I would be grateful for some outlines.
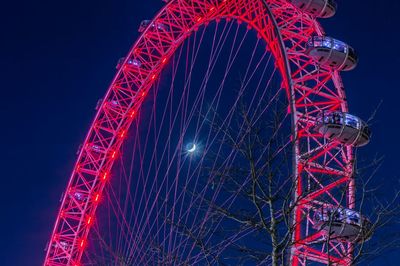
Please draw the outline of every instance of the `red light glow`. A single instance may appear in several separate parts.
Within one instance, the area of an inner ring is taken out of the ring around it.
[[[104,173],[102,179],[105,180],[107,179],[108,174],[106,173]]]

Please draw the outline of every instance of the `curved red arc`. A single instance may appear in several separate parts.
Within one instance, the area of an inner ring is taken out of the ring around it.
[[[275,26],[267,14],[263,1],[237,0],[210,1],[186,0],[184,1],[171,1],[160,12],[153,21],[166,25],[169,30],[148,28],[130,51],[112,83],[96,116],[84,143],[68,185],[59,213],[48,249],[44,265],[79,265],[100,199],[115,159],[138,109],[166,63],[176,50],[194,30],[212,20],[223,18],[233,18],[247,23],[258,32],[261,38],[265,40],[278,65],[289,97],[295,97],[296,107],[292,115],[299,119],[304,114],[312,115],[315,110],[308,109],[311,107],[319,109],[334,107],[346,112],[346,105],[341,86],[340,78],[329,70],[321,70],[326,75],[305,76],[315,65],[309,60],[304,60],[304,55],[298,55],[308,35],[321,32],[314,20],[300,13],[284,0],[272,0],[266,1],[273,12],[288,51],[281,51],[279,44],[279,39],[274,30]],[[342,161],[346,169],[338,169],[345,173],[347,177],[351,176],[351,150],[346,150],[347,154],[343,156],[332,155],[333,159]],[[304,134],[297,142],[312,142],[322,145],[323,141],[319,135]],[[296,80],[286,75],[284,58],[288,58],[291,67],[296,76]],[[316,160],[328,154],[330,149],[323,150],[313,155]],[[296,251],[294,255],[293,265],[298,265],[302,252]],[[142,62],[140,67],[128,64],[128,60],[133,58]],[[301,16],[302,26],[282,22],[295,20]],[[301,178],[307,175],[307,167],[306,163],[298,173]],[[306,87],[302,84],[310,79],[315,80],[315,87]],[[308,127],[298,121],[297,130],[308,132]],[[85,200],[79,200],[74,197],[75,192],[81,193]],[[331,88],[325,83],[334,80],[335,88]],[[302,236],[300,232],[296,232],[295,238],[299,241]],[[288,87],[291,82],[295,82],[293,92]],[[300,158],[302,154],[295,154]],[[300,222],[300,215],[296,215]]]

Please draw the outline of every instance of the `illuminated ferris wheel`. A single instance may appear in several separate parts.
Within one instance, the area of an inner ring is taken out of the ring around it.
[[[369,143],[371,133],[365,122],[349,113],[340,72],[354,69],[357,64],[357,56],[352,46],[326,35],[317,20],[334,16],[337,8],[335,0],[170,0],[153,19],[143,21],[139,28],[140,36],[127,55],[117,62],[118,71],[106,94],[97,107],[97,113],[84,142],[80,147],[77,160],[65,192],[47,251],[45,265],[271,265],[273,258],[262,251],[272,248],[260,235],[264,226],[267,231],[273,221],[281,220],[283,226],[272,232],[278,235],[286,234],[280,260],[284,265],[351,265],[357,245],[369,239],[371,222],[356,210],[355,181],[353,177],[354,149]],[[260,219],[256,214],[263,214],[272,200],[258,199],[255,193],[247,198],[252,185],[263,186],[253,174],[260,167],[260,180],[265,177],[266,167],[278,177],[290,198],[282,200],[288,211],[278,210]],[[263,147],[250,154],[242,147],[257,141]],[[265,152],[272,159],[265,163]]]

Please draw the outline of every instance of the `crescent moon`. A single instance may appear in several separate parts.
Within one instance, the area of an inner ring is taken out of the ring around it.
[[[193,143],[193,147],[189,149],[188,150],[189,153],[193,153],[196,149],[196,145],[194,144]]]

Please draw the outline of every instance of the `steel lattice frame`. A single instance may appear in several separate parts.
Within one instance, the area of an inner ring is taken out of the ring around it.
[[[290,104],[288,111],[292,114],[294,153],[293,159],[294,171],[294,179],[297,189],[294,201],[298,202],[293,219],[295,230],[293,237],[295,243],[290,253],[291,265],[306,265],[308,260],[323,264],[350,265],[353,243],[331,240],[328,244],[316,240],[324,238],[320,232],[312,233],[311,212],[322,204],[322,198],[331,198],[332,203],[354,209],[353,158],[352,149],[335,142],[328,142],[312,130],[316,115],[322,110],[339,110],[347,113],[347,105],[343,87],[338,73],[332,70],[319,67],[313,60],[304,54],[306,42],[311,35],[323,35],[322,30],[315,18],[301,12],[285,0],[172,0],[154,18],[152,23],[162,23],[168,30],[150,26],[135,43],[110,86],[99,109],[81,150],[64,196],[47,252],[44,265],[80,265],[81,258],[87,244],[87,239],[102,193],[115,159],[138,109],[145,98],[148,91],[162,70],[164,65],[190,34],[205,23],[223,18],[232,18],[246,23],[258,32],[259,37],[265,40],[276,61],[283,79],[283,87],[287,92]],[[126,63],[130,59],[139,59],[142,63],[140,67],[133,67]],[[335,190],[346,191],[345,199],[335,197]],[[77,192],[81,193],[86,200],[78,201],[73,195]],[[321,180],[321,174],[331,178]]]

